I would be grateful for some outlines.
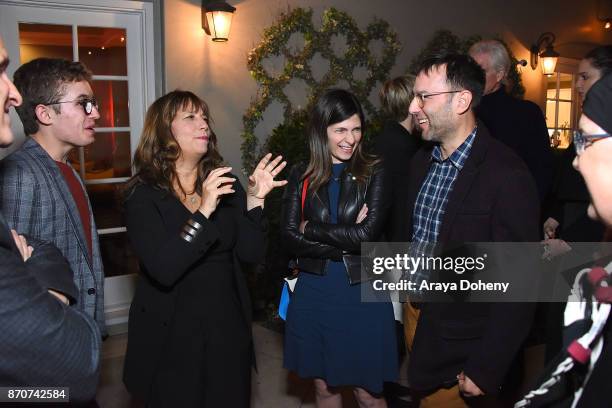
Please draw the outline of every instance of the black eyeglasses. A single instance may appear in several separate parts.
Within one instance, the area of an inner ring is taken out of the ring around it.
[[[418,104],[420,108],[423,108],[426,100],[430,97],[445,94],[457,93],[463,91],[461,90],[453,90],[451,91],[447,91],[428,93],[415,93],[414,98],[416,98]]]
[[[61,101],[46,103],[40,103],[44,105],[49,105],[69,103],[75,103],[81,106],[86,114],[89,115],[93,112],[93,108],[100,109],[98,104],[97,99],[92,97],[93,98],[87,98],[75,100],[65,101]]]
[[[607,138],[612,137],[612,134],[608,133],[592,134],[585,134],[579,130],[574,130],[573,140],[576,153],[577,156],[581,155],[590,145],[600,140]]]

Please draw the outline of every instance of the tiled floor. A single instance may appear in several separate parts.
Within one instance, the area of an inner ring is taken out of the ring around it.
[[[265,328],[258,324],[254,324],[253,329],[256,347],[259,374],[253,374],[252,401],[252,408],[314,408],[314,396],[311,382],[302,380],[282,369],[282,335],[274,331]],[[127,408],[133,406],[129,395],[125,389],[121,380],[123,361],[127,340],[126,334],[112,336],[104,343],[101,376],[101,383],[96,397],[100,408]],[[345,408],[353,408],[357,406],[350,391],[343,394]],[[406,379],[401,377],[400,382],[405,384]],[[401,373],[405,375],[406,370],[402,368]]]

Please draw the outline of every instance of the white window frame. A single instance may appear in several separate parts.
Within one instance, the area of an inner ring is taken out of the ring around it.
[[[577,127],[578,121],[580,114],[580,104],[579,97],[575,88],[578,70],[579,60],[560,57],[555,68],[556,82],[556,94],[554,98],[549,98],[547,92],[547,86],[544,86],[544,100],[545,106],[544,113],[547,114],[547,109],[546,111],[548,101],[555,101],[555,116],[554,121],[555,125],[555,129],[559,129],[558,122],[559,102],[571,102],[571,114],[569,127],[570,128],[570,136]],[[559,98],[560,85],[560,74],[567,74],[572,75],[572,99],[570,100]]]

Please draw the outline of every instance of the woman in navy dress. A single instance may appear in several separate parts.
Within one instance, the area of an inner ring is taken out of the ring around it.
[[[297,165],[292,169],[283,199],[282,224],[281,230],[282,240],[291,253],[296,255],[300,273],[288,311],[285,332],[284,366],[301,377],[314,379],[317,407],[341,407],[342,401],[336,386],[352,386],[360,407],[386,407],[386,402],[381,395],[384,381],[396,381],[398,373],[394,318],[391,303],[369,303],[361,301],[361,292],[371,287],[369,282],[360,281],[359,264],[351,261],[359,254],[361,242],[377,241],[382,231],[388,206],[384,185],[384,174],[379,161],[363,152],[361,142],[364,124],[363,110],[355,96],[345,90],[333,89],[319,98],[311,114],[308,133],[310,156],[308,165]],[[302,212],[302,189],[306,179],[308,184]]]

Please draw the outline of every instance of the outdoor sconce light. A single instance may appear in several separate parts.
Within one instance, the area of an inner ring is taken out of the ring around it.
[[[206,33],[211,36],[213,41],[218,42],[224,42],[228,41],[233,14],[237,9],[223,1],[217,1],[203,0],[201,13],[202,23],[202,27]]]
[[[537,41],[536,44],[531,47],[530,62],[532,69],[536,69],[538,62],[538,57],[542,59],[542,71],[544,75],[549,76],[553,74],[555,69],[559,53],[555,52],[553,48],[553,44],[556,38],[554,34],[550,32],[546,32],[541,35]],[[544,51],[540,52],[543,49],[544,47]]]
[[[610,31],[612,28],[612,16],[608,13],[612,10],[609,3],[607,8],[602,5],[607,3],[606,0],[597,0],[597,5],[596,16],[602,27],[606,31]],[[607,0],[608,4],[610,0]],[[601,14],[605,12],[607,14]]]

